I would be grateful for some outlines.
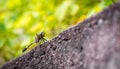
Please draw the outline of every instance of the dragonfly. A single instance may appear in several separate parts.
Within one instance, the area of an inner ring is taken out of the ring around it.
[[[43,32],[38,33],[40,34],[36,34],[35,39],[35,41],[34,42],[30,44],[21,51],[24,52],[31,46],[35,43],[37,44],[38,42],[38,45],[40,41],[43,41],[45,43],[47,40],[43,37],[45,37],[45,33]]]

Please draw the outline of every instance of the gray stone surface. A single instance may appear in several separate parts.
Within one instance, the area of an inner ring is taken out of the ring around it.
[[[57,36],[51,40],[35,48],[28,53],[21,56],[5,64],[1,69],[120,69],[120,3],[117,3],[105,9],[101,12],[90,18],[89,18],[75,26],[68,29],[64,31]]]

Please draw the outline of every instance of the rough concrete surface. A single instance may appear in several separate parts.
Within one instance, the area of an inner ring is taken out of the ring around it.
[[[21,56],[5,64],[1,69],[120,69],[120,3],[117,3],[105,9],[101,12],[89,18],[75,26],[68,29],[62,32],[57,36],[51,40],[35,48],[28,53]]]

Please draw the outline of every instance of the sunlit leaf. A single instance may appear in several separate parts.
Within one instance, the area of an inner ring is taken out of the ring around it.
[[[79,8],[79,6],[74,4],[71,6],[71,15],[75,15]]]
[[[55,14],[59,21],[63,20],[67,11],[72,3],[72,0],[67,0],[65,1],[59,6],[58,7],[56,10]]]
[[[28,26],[32,18],[30,14],[26,13],[24,14],[22,14],[24,15],[20,17],[18,21],[16,21],[15,25],[14,23],[15,26],[13,27],[18,28]]]
[[[32,32],[36,31],[43,27],[43,22],[42,24],[41,22],[36,24],[30,29],[31,31]]]

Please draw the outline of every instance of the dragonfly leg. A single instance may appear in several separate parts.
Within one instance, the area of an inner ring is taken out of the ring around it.
[[[44,41],[47,41],[47,39],[43,38]]]

